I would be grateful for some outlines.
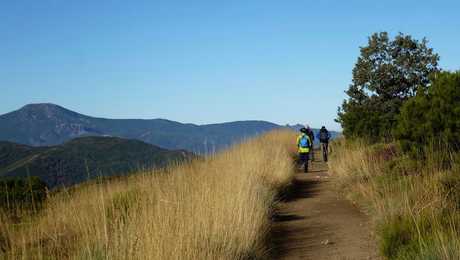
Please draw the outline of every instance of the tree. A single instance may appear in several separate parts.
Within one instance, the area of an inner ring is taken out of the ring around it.
[[[406,150],[413,149],[419,149],[433,141],[448,145],[451,149],[460,150],[460,71],[457,72],[445,72],[439,73],[433,76],[432,85],[428,88],[426,92],[420,92],[414,97],[408,100],[402,107],[400,116],[398,118],[398,124],[395,132],[397,137],[401,142],[403,146]]]
[[[424,37],[421,41],[413,39],[410,35],[399,34],[391,41],[386,32],[373,34],[368,40],[368,46],[360,47],[360,54],[353,70],[352,83],[346,93],[348,97],[339,109],[337,122],[341,123],[345,136],[359,136],[373,140],[391,137],[396,126],[397,116],[404,101],[415,95],[418,91],[425,92],[430,83],[429,76],[433,73],[439,71],[438,66],[439,57],[431,48],[427,47],[427,41]]]

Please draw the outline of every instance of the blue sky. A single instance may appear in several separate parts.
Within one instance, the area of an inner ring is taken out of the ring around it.
[[[460,28],[460,1],[213,1],[18,1],[0,2],[0,114],[14,110],[28,103],[51,102],[88,115],[113,118],[162,118],[199,124],[249,119],[266,120],[282,124],[291,123],[308,123],[315,127],[323,125],[333,129],[340,129],[333,121],[338,107],[345,97],[344,92],[351,80],[351,71],[359,53],[359,47],[366,44],[368,36],[374,32],[387,31],[394,35],[398,32],[410,34],[417,38],[427,37],[430,45],[441,57],[440,65],[443,69],[454,70],[460,69]]]

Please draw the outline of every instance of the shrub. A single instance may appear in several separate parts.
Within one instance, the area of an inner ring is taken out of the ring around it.
[[[455,150],[460,150],[460,71],[456,72],[445,72],[439,73],[433,76],[432,84],[427,91],[419,91],[416,96],[408,100],[402,107],[400,116],[398,118],[398,125],[395,132],[396,138],[401,141],[402,146],[407,150],[419,150],[428,145],[442,146],[446,145]]]

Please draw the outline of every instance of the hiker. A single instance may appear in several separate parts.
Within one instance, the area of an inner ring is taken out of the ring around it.
[[[307,130],[307,135],[309,136],[311,145],[311,150],[309,154],[310,154],[309,159],[311,159],[311,161],[314,161],[314,149],[313,151],[314,145],[314,138],[315,140],[314,134],[312,130],[309,126],[308,124],[305,126]]]
[[[312,143],[309,136],[308,137],[307,129],[303,127],[303,128],[300,129],[301,134],[298,136],[297,140],[297,144],[299,156],[299,163],[304,166],[304,172],[307,173],[308,171],[308,161],[310,149],[312,145]]]
[[[328,159],[328,151],[329,147],[328,145],[330,137],[330,133],[329,132],[324,125],[322,127],[319,132],[318,135],[319,140],[320,140],[323,157],[323,159],[326,163]]]

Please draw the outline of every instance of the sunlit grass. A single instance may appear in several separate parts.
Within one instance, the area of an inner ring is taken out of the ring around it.
[[[339,140],[334,145],[334,153],[330,162],[331,171],[338,181],[340,189],[352,200],[358,202],[373,218],[379,239],[382,254],[390,259],[460,259],[460,172],[453,159],[453,155],[445,151],[439,151],[429,150],[424,160],[416,160],[405,154],[394,144],[387,144],[371,145],[358,141],[351,141]],[[445,161],[450,158],[452,167],[445,167]]]
[[[15,224],[3,217],[0,226],[0,257],[46,259],[50,258],[115,259],[233,259],[266,258],[268,253],[266,242],[267,235],[270,229],[270,216],[277,192],[290,183],[293,176],[292,155],[295,149],[293,132],[288,131],[280,131],[270,133],[235,146],[221,153],[185,164],[175,166],[160,172],[144,171],[134,175],[101,183],[84,184],[66,192],[60,192],[51,196],[40,213],[28,221]]]

